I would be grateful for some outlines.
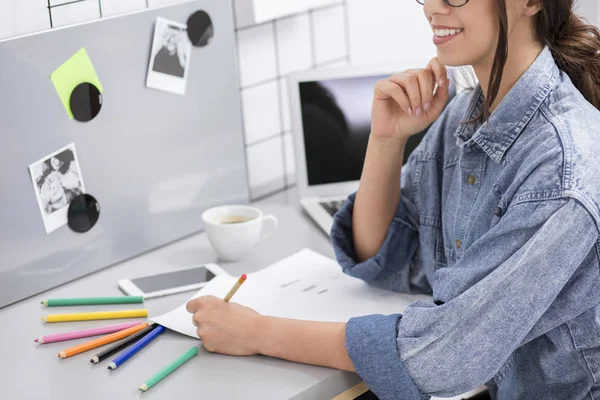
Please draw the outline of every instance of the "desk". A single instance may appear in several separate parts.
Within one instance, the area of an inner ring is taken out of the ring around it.
[[[307,400],[330,399],[361,382],[356,374],[325,368],[293,363],[261,356],[247,357],[233,357],[208,353],[201,348],[198,355],[148,392],[141,394],[137,389],[140,384],[177,356],[200,342],[193,339],[168,331],[116,371],[108,372],[105,362],[95,365],[88,363],[94,350],[62,361],[57,356],[58,351],[89,339],[40,345],[36,345],[33,341],[38,336],[65,331],[107,325],[120,321],[98,321],[45,324],[39,318],[60,309],[41,307],[40,300],[46,298],[104,295],[122,295],[116,284],[119,279],[182,268],[201,263],[216,262],[232,275],[258,270],[306,247],[333,258],[333,252],[327,235],[322,231],[299,210],[292,191],[288,191],[256,204],[265,212],[274,214],[281,223],[276,233],[258,246],[253,254],[241,261],[232,263],[219,262],[204,233],[192,236],[12,305],[0,310],[0,377],[2,398],[12,400],[29,399],[94,400],[144,398],[149,400],[170,398],[179,399],[282,399]],[[168,311],[186,301],[192,293],[186,293],[144,301],[152,317]],[[130,306],[92,306],[89,310],[138,308]],[[74,312],[82,307],[61,307],[59,312]]]

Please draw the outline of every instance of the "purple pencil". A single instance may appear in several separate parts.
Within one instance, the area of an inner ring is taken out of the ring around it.
[[[64,341],[75,339],[102,335],[117,332],[139,324],[141,322],[129,322],[97,328],[82,330],[39,337],[33,341],[42,344]]]

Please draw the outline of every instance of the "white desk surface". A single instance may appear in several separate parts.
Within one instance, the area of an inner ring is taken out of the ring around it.
[[[96,327],[130,320],[96,321],[44,324],[39,317],[49,313],[80,312],[82,307],[47,308],[40,305],[40,300],[48,298],[122,295],[116,284],[119,279],[182,268],[197,264],[215,262],[232,275],[258,270],[302,249],[308,247],[327,256],[334,257],[328,236],[300,210],[293,189],[254,204],[267,213],[272,213],[279,219],[280,225],[276,233],[256,248],[255,252],[240,262],[226,263],[218,260],[205,235],[201,233],[163,247],[9,306],[0,310],[0,398],[13,400],[22,399],[98,400],[115,399],[225,399],[282,399],[307,400],[330,399],[360,382],[360,378],[355,374],[319,367],[297,364],[261,356],[245,357],[232,357],[208,353],[201,348],[197,356],[147,392],[141,394],[137,389],[139,385],[161,368],[199,342],[179,334],[166,332],[117,370],[109,372],[106,368],[108,360],[97,365],[90,364],[89,359],[96,351],[91,351],[63,360],[57,357],[57,352],[89,339],[38,345],[32,341],[37,337],[53,333]],[[161,298],[146,300],[143,306],[149,309],[150,315],[158,315],[179,305],[188,299],[191,292]],[[89,311],[140,308],[139,305],[97,306],[84,307]]]

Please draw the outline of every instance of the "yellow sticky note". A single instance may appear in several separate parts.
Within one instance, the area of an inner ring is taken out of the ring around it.
[[[82,48],[50,75],[50,77],[59,96],[65,108],[70,119],[74,118],[69,103],[71,94],[74,88],[81,83],[88,82],[96,86],[102,94],[103,88],[101,84],[91,60],[86,52],[85,48]]]

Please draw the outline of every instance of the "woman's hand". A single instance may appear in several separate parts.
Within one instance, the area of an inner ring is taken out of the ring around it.
[[[354,367],[345,347],[346,323],[337,323],[318,322],[263,316],[252,309],[211,296],[206,296],[188,301],[186,307],[187,311],[193,314],[193,322],[206,351],[238,356],[246,356],[258,354],[279,358],[295,362],[322,366],[350,371],[354,371]]]
[[[424,69],[411,69],[399,74],[395,74],[386,79],[379,81],[375,87],[372,111],[371,134],[375,136],[399,138],[406,140],[411,136],[422,131],[435,121],[441,114],[448,99],[448,89],[449,83],[445,66],[435,56]],[[437,89],[434,94],[436,83]]]
[[[262,316],[254,310],[235,303],[226,302],[222,299],[212,296],[204,296],[189,301],[186,305],[187,311],[193,314],[193,322],[197,329],[197,333],[207,351],[239,356],[255,355],[259,353],[259,345],[261,321]]]

